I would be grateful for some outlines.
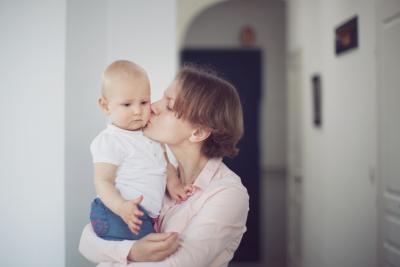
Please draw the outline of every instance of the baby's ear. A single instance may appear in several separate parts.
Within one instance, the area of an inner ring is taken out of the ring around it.
[[[98,100],[98,104],[101,110],[107,115],[111,114],[110,113],[108,105],[108,103],[107,99],[103,96],[101,96]]]
[[[201,142],[205,140],[209,137],[211,133],[211,129],[202,127],[198,128],[197,128],[194,130],[189,138],[189,141],[194,142]]]

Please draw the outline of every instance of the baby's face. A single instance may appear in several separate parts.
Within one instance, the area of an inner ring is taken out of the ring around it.
[[[150,86],[147,78],[138,79],[130,78],[125,78],[117,81],[113,81],[107,95],[108,114],[111,118],[113,124],[123,129],[130,130],[138,130],[144,127],[147,123],[150,117],[151,111],[150,104]]]

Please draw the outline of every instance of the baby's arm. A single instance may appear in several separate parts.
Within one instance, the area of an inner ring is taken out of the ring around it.
[[[116,173],[118,166],[112,164],[106,163],[95,163],[94,165],[95,179],[94,177],[96,191],[103,203],[112,211],[116,214],[120,216],[128,226],[133,233],[138,234],[139,229],[142,222],[138,217],[143,215],[143,212],[138,209],[138,206],[143,199],[143,195],[137,198],[129,201],[123,199],[119,192],[115,187],[114,182],[115,184]]]
[[[165,151],[164,155],[167,162],[166,170],[167,182],[167,190],[170,197],[179,203],[186,200],[189,195],[191,194],[192,190],[192,186],[184,186],[181,182],[179,178],[178,173],[175,167],[170,163],[167,155]]]

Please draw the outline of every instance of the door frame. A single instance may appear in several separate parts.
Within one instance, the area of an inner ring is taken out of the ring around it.
[[[385,181],[383,176],[382,161],[384,160],[382,157],[382,143],[384,142],[381,131],[383,111],[382,110],[382,106],[384,105],[382,91],[384,86],[383,79],[383,22],[386,21],[391,20],[396,17],[400,17],[400,9],[398,0],[375,0],[375,12],[376,20],[375,24],[376,28],[376,75],[377,119],[377,127],[376,131],[377,141],[377,166],[376,171],[377,179],[377,242],[378,240],[377,249],[377,266],[389,266],[385,261],[385,251],[384,247],[385,239],[385,229],[384,225],[385,221],[385,200],[384,196],[385,190]]]
[[[303,72],[302,49],[297,49],[289,53],[287,64],[287,78],[288,82],[287,89],[287,98],[288,108],[287,125],[288,129],[287,142],[287,161],[288,165],[287,180],[287,261],[288,267],[302,267],[302,234],[303,218],[302,214],[303,202],[303,175],[302,152],[302,115],[303,111],[302,104],[303,82],[302,80],[304,76]]]

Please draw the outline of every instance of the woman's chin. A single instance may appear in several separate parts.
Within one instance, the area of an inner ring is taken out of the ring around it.
[[[145,136],[149,138],[154,140],[153,136],[152,135],[151,127],[148,123],[143,129],[143,132]]]

